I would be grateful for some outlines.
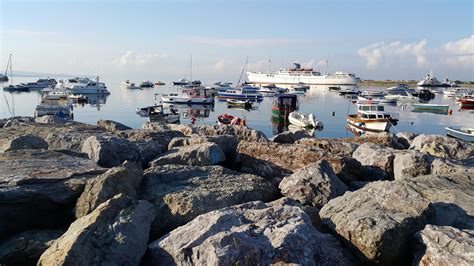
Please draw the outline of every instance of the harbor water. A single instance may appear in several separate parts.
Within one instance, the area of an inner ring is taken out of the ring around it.
[[[176,92],[177,88],[167,81],[166,85],[133,90],[122,87],[119,80],[108,80],[103,80],[111,94],[107,95],[88,95],[89,103],[74,105],[74,120],[91,124],[95,124],[98,119],[107,119],[117,121],[138,129],[148,119],[136,115],[136,108],[147,106],[160,103],[161,94]],[[301,111],[305,113],[314,113],[324,125],[324,130],[315,132],[317,137],[337,138],[354,136],[354,134],[346,129],[346,115],[356,113],[356,106],[351,99],[339,95],[337,91],[329,91],[327,86],[312,86],[304,95],[298,96]],[[174,106],[181,114],[180,124],[212,125],[217,123],[217,117],[224,113],[237,116],[246,120],[248,127],[264,132],[268,137],[287,129],[287,125],[272,121],[271,109],[273,97],[265,97],[263,101],[255,104],[251,110],[235,109],[228,108],[226,102],[219,101],[216,97],[215,105]],[[399,114],[399,123],[390,129],[391,132],[405,131],[430,134],[445,134],[444,127],[451,126],[457,127],[462,126],[471,128],[474,124],[474,114],[472,110],[461,110],[453,97],[447,97],[438,93],[430,103],[443,104],[449,104],[450,114],[420,113],[414,111],[411,105],[386,105],[386,111]],[[12,116],[33,116],[34,109],[41,99],[41,95],[38,91],[26,92],[7,92],[2,90],[2,98],[0,102],[0,119]],[[38,78],[15,78],[15,83],[36,81]],[[383,90],[384,88],[375,86],[367,87],[359,86],[358,90]]]

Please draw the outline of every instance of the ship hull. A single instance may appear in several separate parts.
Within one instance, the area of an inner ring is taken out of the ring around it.
[[[359,78],[350,76],[344,77],[338,77],[330,75],[323,75],[319,76],[313,75],[284,75],[263,73],[247,72],[248,79],[248,83],[259,84],[297,84],[302,83],[310,85],[357,85],[360,80]]]

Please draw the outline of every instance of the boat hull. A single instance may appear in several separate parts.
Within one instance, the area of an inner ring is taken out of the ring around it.
[[[348,125],[356,131],[357,131],[361,133],[367,132],[380,133],[389,131],[392,125],[390,121],[386,119],[367,120],[359,119],[353,116],[348,116],[347,121]]]
[[[261,101],[263,100],[263,96],[262,95],[248,94],[235,94],[223,92],[218,92],[218,97],[221,99],[233,99],[244,100],[257,101]]]
[[[466,133],[454,128],[446,127],[445,126],[446,134],[449,136],[463,140],[469,142],[474,142],[474,135]]]
[[[170,104],[170,103],[175,104],[189,104],[187,105],[196,104],[207,104],[205,105],[213,104],[214,102],[213,98],[186,98],[174,97],[162,96],[162,102]]]

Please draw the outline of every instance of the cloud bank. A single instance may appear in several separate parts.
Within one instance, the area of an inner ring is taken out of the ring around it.
[[[122,67],[129,66],[142,66],[151,64],[156,62],[162,59],[166,59],[170,57],[169,55],[165,53],[161,54],[139,54],[135,51],[131,50],[129,51],[128,51],[122,55],[114,59],[113,62],[116,66]]]

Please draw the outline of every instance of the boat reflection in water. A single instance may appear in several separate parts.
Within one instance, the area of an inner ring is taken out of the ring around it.
[[[210,104],[206,105],[205,104],[197,105],[184,105],[182,104],[176,105],[164,103],[163,106],[165,108],[172,109],[176,109],[180,113],[182,118],[189,119],[207,118],[211,115],[209,114],[214,111],[214,105]]]
[[[74,102],[74,106],[77,107],[79,106],[84,107],[88,104],[89,105],[92,107],[96,107],[97,110],[100,110],[102,106],[106,104],[107,97],[110,96],[107,94],[87,94],[81,96],[86,100],[79,102]]]
[[[302,131],[306,131],[309,136],[315,136],[316,131],[313,127],[313,129],[306,129],[290,124],[287,117],[286,118],[281,116],[273,116],[271,117],[272,127],[272,134],[275,135],[288,131],[291,132]]]

